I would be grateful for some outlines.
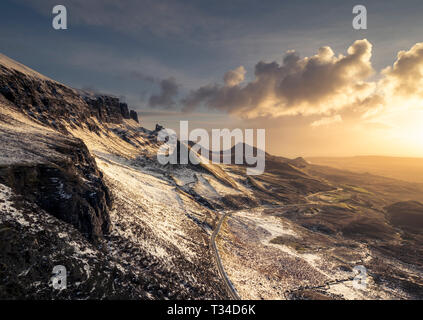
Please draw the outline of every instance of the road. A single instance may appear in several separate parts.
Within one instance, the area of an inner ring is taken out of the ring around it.
[[[225,219],[228,215],[229,213],[225,212],[223,215],[220,219],[217,226],[214,231],[212,235],[210,240],[213,251],[215,255],[215,258],[217,263],[218,271],[225,284],[230,295],[233,300],[241,300],[241,299],[237,293],[236,290],[233,285],[230,281],[223,267],[217,247],[216,242],[216,238]]]
[[[229,279],[223,267],[216,243],[216,238],[220,230],[223,223],[226,218],[231,213],[225,212],[220,219],[217,226],[211,236],[210,241],[212,247],[214,252],[219,274],[223,280],[232,299],[237,300],[241,300],[235,288]],[[288,207],[307,205],[314,204],[319,204],[316,202],[308,200],[311,197],[322,194],[327,193],[327,191],[323,191],[321,192],[314,193],[304,197],[308,201],[307,203],[291,204],[279,206],[280,209]],[[338,188],[335,190],[330,191],[335,192],[342,191],[342,188]]]

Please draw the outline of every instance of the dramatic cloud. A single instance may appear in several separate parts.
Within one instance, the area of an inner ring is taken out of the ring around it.
[[[398,54],[397,59],[392,67],[388,67],[381,72],[386,77],[381,82],[381,86],[385,89],[390,89],[392,94],[399,95],[409,98],[412,97],[416,97],[420,98],[423,97],[423,43],[417,43],[408,51],[400,51]]]
[[[400,51],[397,56],[397,59],[392,66],[385,68],[381,73],[382,77],[377,83],[374,93],[362,101],[360,108],[364,110],[363,118],[370,119],[376,118],[383,113],[388,113],[392,114],[398,112],[402,113],[412,109],[423,109],[423,43],[416,43],[409,51]]]
[[[216,84],[205,86],[191,92],[182,102],[185,111],[190,111],[202,105],[211,109],[215,109],[238,115],[244,118],[273,117],[288,115],[297,115],[328,114],[333,111],[340,110],[348,106],[361,103],[374,91],[375,83],[365,81],[374,72],[370,62],[372,45],[365,39],[355,41],[352,46],[348,48],[347,55],[335,55],[331,48],[327,47],[320,48],[317,54],[311,57],[300,58],[296,51],[288,51],[281,64],[274,62],[259,62],[255,68],[255,80],[242,85],[246,70],[241,66],[224,74],[224,85]]]
[[[316,127],[328,125],[337,123],[341,123],[343,121],[341,116],[339,115],[334,115],[336,116],[328,117],[324,117],[319,120],[312,122],[311,125],[312,127]]]
[[[361,124],[371,123],[379,126],[381,138],[386,139],[392,144],[410,154],[421,153],[423,146],[423,132],[422,128],[423,118],[423,43],[416,43],[409,51],[400,51],[393,65],[382,70],[380,79],[377,83],[374,93],[368,97],[363,105],[359,106],[359,110],[363,112]]]
[[[160,82],[160,90],[159,94],[151,96],[149,100],[149,107],[158,107],[169,108],[175,105],[175,101],[174,100],[178,94],[179,87],[174,78],[168,78],[170,79],[165,79]]]

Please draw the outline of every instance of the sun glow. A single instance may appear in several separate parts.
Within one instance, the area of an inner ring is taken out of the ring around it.
[[[391,151],[395,151],[408,155],[423,156],[423,109],[414,107],[410,108],[394,108],[389,111],[387,111],[377,117],[377,122],[387,126],[380,133],[389,143],[388,147]]]

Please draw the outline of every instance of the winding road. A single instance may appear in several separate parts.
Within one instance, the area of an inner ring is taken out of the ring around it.
[[[211,236],[210,241],[215,257],[218,269],[219,274],[223,280],[232,299],[235,300],[241,300],[241,299],[237,292],[235,288],[229,279],[223,267],[222,263],[217,247],[216,242],[216,238],[219,232],[224,221],[230,213],[229,212],[225,212],[220,219],[217,226]],[[281,209],[289,207],[300,206],[314,204],[320,204],[314,201],[310,201],[309,198],[318,195],[328,193],[327,191],[322,191],[320,192],[314,193],[307,196],[304,198],[309,202],[305,203],[291,204],[279,206],[277,207]],[[342,188],[338,188],[330,191],[329,192],[335,192],[342,191]]]
[[[217,226],[212,235],[210,240],[213,251],[215,255],[216,263],[217,263],[218,271],[225,284],[230,295],[233,300],[241,300],[236,290],[224,270],[219,254],[216,243],[216,238],[225,219],[228,215],[229,213],[227,212],[226,211],[220,219]]]

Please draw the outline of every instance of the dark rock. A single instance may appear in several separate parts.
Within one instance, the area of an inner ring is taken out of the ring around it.
[[[101,238],[110,231],[110,224],[109,209],[112,204],[111,193],[103,181],[102,173],[98,169],[94,160],[89,153],[87,148],[81,140],[69,139],[54,146],[54,149],[66,157],[59,159],[54,158],[45,163],[33,163],[4,165],[0,167],[0,182],[12,188],[16,194],[22,195],[25,200],[33,202],[50,214],[66,222],[71,224],[88,238],[94,240]]]
[[[122,114],[122,109],[121,104],[118,99],[113,97],[107,96],[99,96],[93,99],[91,98],[85,98],[86,103],[90,106],[94,116],[98,118],[101,122],[118,123],[122,123],[122,119],[124,118]]]
[[[100,299],[106,297],[113,300],[122,299],[148,299],[143,289],[149,282],[129,271],[122,272],[116,268],[110,258],[100,251],[74,230],[59,220],[53,219],[40,219],[37,224],[42,230],[34,234],[32,230],[33,226],[24,226],[11,222],[0,222],[0,300],[8,300],[12,299],[27,300]],[[53,288],[51,278],[53,268],[57,265],[64,265],[67,269],[67,290],[57,290]],[[90,248],[90,254],[75,252],[74,242],[84,248]],[[22,207],[26,214],[36,213],[32,207]],[[85,267],[89,264],[89,270]],[[65,234],[64,238],[60,234]]]
[[[135,111],[129,112],[128,105],[119,101],[119,99],[114,97],[105,95],[97,96],[82,96],[78,91],[61,84],[53,81],[29,76],[13,69],[0,65],[0,95],[2,95],[11,103],[24,113],[30,115],[38,115],[37,119],[45,125],[52,127],[63,133],[67,132],[66,128],[64,124],[72,121],[81,127],[84,124],[88,126],[91,131],[98,132],[99,128],[89,117],[93,117],[98,118],[99,122],[122,123],[122,120],[131,118],[138,122],[138,117]],[[54,126],[51,122],[55,119]]]
[[[120,103],[121,113],[123,118],[128,119],[130,119],[130,115],[128,107],[129,106],[125,103]]]
[[[137,112],[133,110],[131,110],[130,113],[130,118],[134,120],[138,123],[139,123],[138,116]]]

